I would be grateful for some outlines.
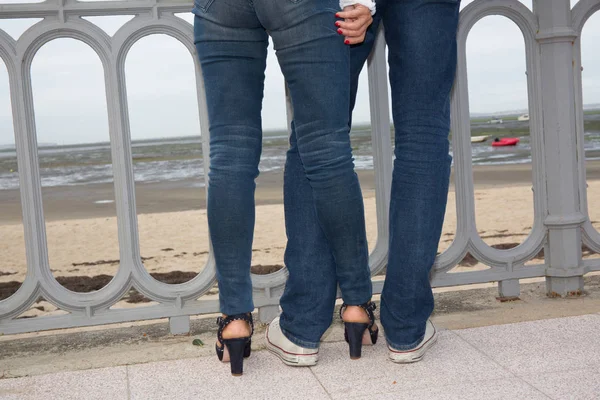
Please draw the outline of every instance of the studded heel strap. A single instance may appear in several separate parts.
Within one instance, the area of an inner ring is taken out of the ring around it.
[[[232,322],[237,320],[241,320],[245,321],[250,325],[251,331],[250,336],[252,336],[254,332],[253,318],[251,313],[244,314],[240,314],[230,315],[224,318],[221,316],[218,317],[216,322],[219,326],[217,334],[218,339],[220,343],[223,343],[223,339],[222,335],[225,328]]]

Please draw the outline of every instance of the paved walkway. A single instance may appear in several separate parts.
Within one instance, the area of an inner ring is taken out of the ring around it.
[[[442,332],[438,343],[421,363],[410,365],[397,365],[387,361],[385,345],[381,342],[373,348],[364,349],[362,360],[350,361],[345,343],[325,343],[321,349],[320,360],[316,367],[300,369],[286,367],[267,351],[256,351],[245,364],[245,376],[236,379],[229,375],[228,366],[217,363],[215,357],[207,357],[55,374],[24,378],[0,380],[0,400],[57,399],[99,399],[103,400],[136,399],[311,399],[522,399],[600,399],[600,314],[582,316]]]

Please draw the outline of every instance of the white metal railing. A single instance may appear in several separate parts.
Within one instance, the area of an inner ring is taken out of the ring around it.
[[[167,34],[182,42],[194,58],[204,154],[208,154],[208,125],[201,72],[196,61],[191,25],[174,15],[191,9],[191,1],[139,0],[104,2],[80,2],[73,0],[49,0],[42,3],[0,5],[0,19],[43,18],[16,40],[0,30],[0,56],[6,64],[9,77],[19,174],[28,271],[26,279],[14,295],[0,302],[0,333],[4,334],[168,317],[173,334],[189,331],[189,315],[218,312],[218,300],[200,298],[215,284],[215,265],[211,255],[202,272],[191,281],[176,285],[165,284],[152,278],[140,260],[138,231],[124,67],[125,58],[132,45],[142,37],[152,34]],[[476,0],[462,11],[458,36],[459,60],[452,105],[452,123],[456,184],[457,230],[454,242],[438,259],[432,274],[433,286],[449,286],[499,280],[501,296],[519,295],[519,278],[547,277],[549,291],[564,295],[581,290],[584,273],[600,269],[600,260],[581,260],[581,243],[600,253],[600,234],[591,226],[587,211],[579,36],[585,22],[600,6],[600,0],[581,0],[571,12],[567,0],[535,0],[533,12],[516,0]],[[54,38],[75,38],[87,44],[99,55],[104,69],[118,227],[120,262],[118,272],[109,284],[95,293],[72,293],[59,284],[50,272],[43,210],[30,72],[33,57],[39,48]],[[488,246],[478,234],[475,220],[466,63],[466,40],[471,28],[479,19],[491,14],[507,16],[523,31],[526,47],[532,150],[534,202],[534,226],[528,238],[519,247],[501,251]],[[379,35],[374,51],[369,60],[369,77],[373,147],[377,200],[378,241],[370,257],[373,274],[383,269],[387,259],[387,225],[392,159],[389,137],[390,125],[383,35]],[[268,320],[278,313],[278,302],[288,274],[282,270],[270,275],[253,277],[256,304],[261,320]],[[111,37],[81,16],[136,15]],[[16,319],[41,296],[69,314],[42,318]],[[109,309],[132,287],[159,304],[136,309]],[[490,266],[489,270],[456,274],[446,273],[468,253]],[[543,263],[525,266],[543,247],[547,256]],[[380,293],[383,281],[374,280],[374,290]],[[208,171],[208,159],[204,157],[204,171]]]

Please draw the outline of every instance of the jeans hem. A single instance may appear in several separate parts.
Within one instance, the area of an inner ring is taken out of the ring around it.
[[[364,298],[366,298],[366,300],[357,300],[356,298],[352,298],[344,297],[342,294],[342,299],[345,304],[349,306],[358,306],[366,304],[372,301],[372,294],[370,294]]]
[[[246,314],[251,313],[255,310],[253,304],[250,308],[244,309],[237,308],[237,309],[232,308],[230,309],[225,308],[221,307],[220,310],[221,313],[228,316],[231,315]],[[238,310],[242,310],[243,311],[238,311]]]
[[[320,342],[312,342],[299,339],[293,335],[288,331],[282,328],[281,329],[285,337],[293,343],[301,347],[309,349],[318,349],[320,344]]]
[[[386,336],[386,340],[389,347],[393,350],[402,351],[408,351],[416,349],[423,341],[425,337],[424,333],[418,340],[410,344],[406,345],[400,345],[392,343]]]

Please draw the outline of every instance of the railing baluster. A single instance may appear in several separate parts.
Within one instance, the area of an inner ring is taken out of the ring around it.
[[[574,50],[573,45],[578,36],[577,32],[573,30],[569,0],[535,0],[535,9],[539,22],[538,41],[540,45],[541,63],[540,75],[542,87],[543,129],[547,191],[547,216],[545,223],[548,230],[547,279],[547,290],[549,295],[562,297],[580,293],[583,288],[583,278],[581,226],[586,217],[581,213],[579,198],[579,181],[577,151],[577,134],[575,102],[574,67]]]

